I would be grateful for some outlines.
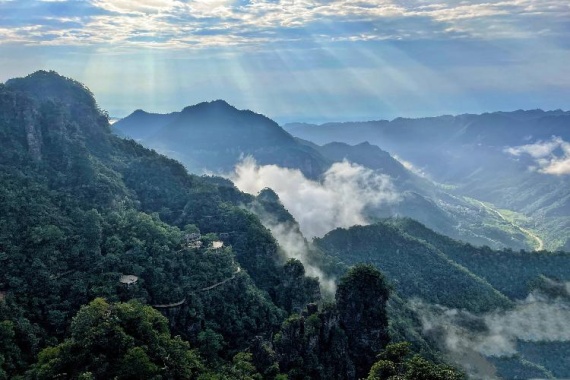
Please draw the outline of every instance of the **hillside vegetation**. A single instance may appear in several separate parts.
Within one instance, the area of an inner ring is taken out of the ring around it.
[[[389,290],[381,274],[373,267],[354,267],[340,282],[335,303],[322,306],[318,279],[305,276],[303,264],[296,260],[287,260],[281,247],[250,209],[258,199],[238,191],[231,182],[220,178],[191,176],[181,164],[133,142],[112,135],[106,114],[99,109],[91,93],[81,84],[52,72],[39,71],[25,78],[11,80],[0,86],[0,314],[0,378],[66,379],[285,379],[321,378],[354,379],[367,375],[378,354],[389,341],[389,322],[385,316]],[[370,310],[365,306],[372,302],[378,306]],[[317,335],[320,349],[314,350]],[[429,372],[432,364],[422,370]]]

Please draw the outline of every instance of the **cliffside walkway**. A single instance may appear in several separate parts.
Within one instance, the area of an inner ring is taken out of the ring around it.
[[[241,273],[241,267],[238,267],[231,277],[225,279],[219,282],[204,288],[199,289],[193,293],[208,291],[220,286],[236,278],[237,274]],[[160,304],[150,305],[153,307],[159,309],[165,309],[177,307],[182,305],[187,302],[185,297],[183,300],[174,303],[166,304]]]

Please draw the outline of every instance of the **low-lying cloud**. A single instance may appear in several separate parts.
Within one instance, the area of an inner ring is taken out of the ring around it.
[[[277,240],[279,244],[284,250],[288,258],[294,258],[300,261],[303,265],[307,276],[318,278],[321,291],[326,298],[333,299],[336,291],[336,284],[335,279],[328,276],[316,265],[312,262],[310,252],[309,244],[298,230],[295,225],[288,223],[278,223],[268,215],[259,215],[264,225],[269,228],[273,235]]]
[[[559,137],[552,137],[551,141],[539,141],[535,143],[505,149],[506,152],[514,156],[528,155],[534,159],[536,166],[530,168],[537,170],[542,173],[554,175],[563,175],[570,174],[570,143],[565,141]]]
[[[539,290],[535,290],[523,301],[518,302],[514,309],[493,312],[482,315],[475,315],[466,311],[431,305],[419,300],[412,301],[410,306],[420,314],[425,333],[434,337],[453,360],[467,371],[471,378],[482,378],[487,379],[496,378],[495,367],[485,358],[492,357],[512,357],[518,354],[517,342],[570,342],[570,301],[570,283],[561,283],[566,290],[558,297],[549,296]]]
[[[349,227],[355,225],[365,225],[369,223],[365,215],[365,209],[369,206],[376,206],[398,202],[401,198],[395,189],[389,176],[376,173],[372,170],[345,161],[333,164],[324,174],[321,182],[313,181],[305,178],[299,170],[283,168],[275,165],[258,165],[253,158],[246,158],[236,166],[235,171],[231,178],[239,189],[250,194],[256,194],[264,188],[271,188],[277,193],[282,203],[299,223],[302,233],[309,238],[322,236],[337,227]]]

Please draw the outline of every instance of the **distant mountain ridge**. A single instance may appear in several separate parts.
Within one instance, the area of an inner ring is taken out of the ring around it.
[[[390,121],[384,120],[361,122],[327,123],[319,125],[299,123],[287,124],[283,127],[295,136],[321,145],[336,142],[358,144],[367,141],[378,146],[405,161],[437,182],[441,183],[454,194],[468,197],[491,204],[498,210],[505,210],[511,219],[521,223],[524,229],[532,229],[543,236],[549,249],[570,249],[570,175],[561,173],[557,175],[543,173],[539,170],[545,162],[562,162],[570,158],[560,147],[556,150],[550,146],[570,141],[570,111],[519,110],[511,112],[497,112],[478,115],[470,114],[413,119],[399,118]],[[535,157],[523,152],[534,152]],[[539,153],[545,149],[553,149],[544,153]],[[518,149],[524,153],[513,154]]]
[[[179,116],[180,112],[175,112],[167,114],[151,113],[145,112],[144,110],[138,109],[128,116],[128,119],[120,119],[116,122],[121,122],[121,133],[126,136],[137,136],[137,139],[142,139],[151,138],[165,125],[175,120]]]
[[[123,134],[182,161],[191,171],[199,173],[205,171],[222,172],[230,172],[241,158],[248,155],[253,155],[260,164],[276,164],[283,167],[298,168],[309,178],[316,178],[325,171],[330,164],[312,149],[298,143],[294,138],[271,119],[248,110],[239,110],[222,100],[217,100],[186,107],[181,111],[168,114],[152,114],[139,110],[114,124],[113,128]]]
[[[494,136],[493,143],[501,145],[519,145],[528,142],[529,135],[536,139],[548,139],[553,135],[569,138],[570,134],[566,118],[570,118],[570,111],[557,110],[547,111],[537,109],[535,110],[520,110],[509,112],[503,111],[479,114],[446,115],[420,118],[408,118],[400,117],[390,120],[376,120],[353,122],[329,122],[321,124],[306,123],[300,122],[283,124],[283,128],[295,136],[309,140],[319,144],[325,144],[331,142],[346,142],[352,144],[357,144],[366,141],[377,143],[378,138],[385,137],[387,141],[380,145],[387,149],[393,138],[405,136],[413,141],[425,142],[443,135],[449,140],[462,140],[468,143],[473,142],[472,137],[479,135],[488,139],[490,135],[480,132],[487,132],[492,131]],[[541,122],[541,129],[536,129],[532,122]],[[493,129],[502,129],[499,135]],[[512,121],[518,122],[515,130]],[[487,131],[480,129],[488,125]],[[436,127],[437,131],[426,129]],[[507,134],[503,129],[508,128]]]
[[[113,130],[120,135],[130,137],[145,145],[180,161],[192,172],[230,173],[243,157],[250,155],[261,165],[272,165],[299,170],[308,178],[319,181],[333,163],[345,160],[389,176],[402,197],[402,201],[397,204],[368,209],[368,215],[371,219],[395,216],[407,216],[418,220],[443,234],[478,245],[488,245],[495,248],[510,247],[515,249],[532,248],[527,237],[503,221],[494,213],[480,211],[481,206],[451,196],[428,180],[415,174],[383,149],[367,142],[351,146],[345,143],[335,142],[320,146],[309,141],[294,138],[271,119],[248,110],[239,110],[222,100],[217,100],[186,107],[182,111],[165,114],[154,114],[138,110],[113,125]]]

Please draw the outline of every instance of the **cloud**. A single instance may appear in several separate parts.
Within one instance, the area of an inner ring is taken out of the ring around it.
[[[376,173],[369,169],[345,161],[333,164],[329,170],[324,174],[321,182],[309,180],[298,170],[279,167],[275,165],[260,166],[249,156],[236,166],[235,171],[230,177],[239,189],[254,195],[268,187],[276,192],[284,206],[293,216],[299,224],[299,228],[293,223],[280,223],[272,216],[257,209],[253,210],[278,241],[288,258],[296,258],[302,262],[308,276],[319,278],[321,289],[326,296],[333,298],[336,288],[334,279],[327,277],[321,269],[312,261],[311,249],[304,236],[321,236],[337,227],[347,227],[368,224],[365,214],[366,207],[396,202],[400,199],[388,176]]]
[[[42,28],[45,21],[43,16],[55,15],[62,18],[81,17],[82,28],[62,27],[56,42],[82,44],[104,44],[104,36],[116,35],[111,42],[120,46],[134,46],[145,44],[133,40],[132,36],[145,32],[155,43],[147,46],[186,48],[190,46],[201,47],[238,44],[243,45],[265,42],[290,41],[289,29],[306,28],[308,32],[299,40],[336,41],[406,40],[473,37],[487,39],[533,37],[537,34],[567,36],[568,32],[565,21],[570,17],[570,5],[564,0],[516,0],[460,2],[449,0],[427,5],[424,1],[368,0],[284,0],[280,1],[258,0],[97,0],[85,1],[69,0],[49,1],[30,0],[20,2],[0,1],[0,28],[15,23]],[[17,31],[18,39],[3,33],[2,43],[25,41],[31,44],[42,44],[44,40],[41,35],[28,33],[23,29]],[[112,13],[113,19],[106,17],[101,12]],[[362,25],[374,25],[363,31]],[[81,38],[65,38],[71,34]],[[204,33],[216,37],[203,38]]]
[[[570,174],[570,143],[565,141],[559,137],[552,137],[551,141],[539,141],[535,143],[514,147],[505,148],[505,152],[514,156],[528,155],[533,158],[537,166],[539,172],[547,174],[558,175],[563,175]]]
[[[263,189],[269,187],[275,191],[284,205],[299,223],[302,232],[306,237],[322,236],[334,228],[368,224],[365,214],[365,207],[397,202],[401,199],[388,176],[382,174],[378,174],[371,170],[345,161],[333,164],[329,170],[324,174],[321,182],[312,181],[304,177],[300,170],[283,168],[275,165],[258,166],[253,158],[247,158],[235,167],[235,173],[230,177],[239,189],[250,194],[256,194]]]
[[[493,366],[485,358],[492,357],[512,357],[518,354],[517,341],[532,342],[570,342],[570,308],[569,297],[570,283],[559,283],[565,287],[565,293],[559,297],[548,296],[538,290],[533,291],[524,301],[519,301],[513,309],[493,312],[478,316],[463,310],[451,309],[441,306],[430,305],[419,300],[412,300],[410,306],[420,314],[425,333],[433,337],[456,363],[462,366],[472,378],[496,378]]]
[[[91,4],[95,7],[107,10],[108,11],[121,14],[131,14],[140,15],[158,13],[168,13],[175,12],[181,8],[184,4],[184,2],[175,0],[91,0]]]
[[[329,277],[315,264],[311,258],[309,243],[305,239],[296,226],[289,223],[279,223],[270,216],[258,214],[265,227],[269,228],[288,258],[294,258],[300,260],[304,267],[306,275],[310,277],[317,277],[319,280],[319,285],[324,296],[329,299],[333,299],[336,291],[336,284],[335,279]]]

